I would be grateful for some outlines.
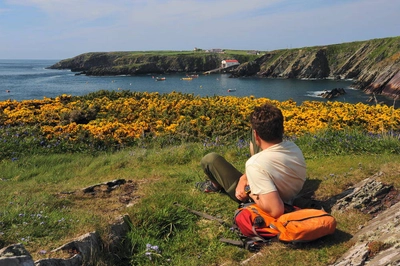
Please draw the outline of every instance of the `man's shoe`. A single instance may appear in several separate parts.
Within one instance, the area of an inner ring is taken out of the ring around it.
[[[218,192],[219,192],[222,190],[218,188],[209,180],[205,181],[196,183],[196,188],[205,193]]]

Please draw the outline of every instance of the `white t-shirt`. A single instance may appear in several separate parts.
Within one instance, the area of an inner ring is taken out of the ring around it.
[[[260,195],[269,193],[277,190],[283,202],[290,204],[295,196],[297,195],[302,188],[306,178],[306,166],[304,157],[301,151],[297,145],[290,141],[285,141],[265,149],[249,158],[246,163],[246,174],[252,194],[256,194]]]

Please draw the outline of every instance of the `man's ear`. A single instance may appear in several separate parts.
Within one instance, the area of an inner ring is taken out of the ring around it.
[[[253,130],[254,138],[257,146],[261,147],[261,140],[259,136],[255,130]]]

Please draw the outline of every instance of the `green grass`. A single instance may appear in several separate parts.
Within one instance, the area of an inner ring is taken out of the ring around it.
[[[121,214],[128,213],[132,221],[132,230],[129,234],[130,249],[126,258],[134,265],[234,265],[254,255],[248,251],[220,242],[219,238],[238,238],[226,226],[199,217],[173,204],[176,202],[195,210],[211,214],[231,223],[237,205],[224,194],[203,194],[194,188],[195,182],[204,180],[205,176],[200,167],[199,162],[202,156],[212,151],[220,153],[242,171],[249,155],[248,147],[234,140],[216,145],[205,145],[201,143],[184,143],[166,146],[154,138],[153,143],[124,149],[116,152],[80,153],[42,154],[24,155],[15,160],[5,159],[0,162],[1,171],[0,178],[0,247],[19,242],[23,243],[35,259],[43,258],[37,251],[42,250],[49,251],[85,233],[97,230],[103,234],[108,223]],[[294,140],[303,149],[306,159],[308,180],[304,189],[314,191],[317,198],[323,200],[340,193],[349,186],[380,171],[384,172],[381,180],[399,187],[400,160],[398,139],[395,135],[373,136],[353,131],[341,133],[327,131],[314,135],[308,135]],[[283,244],[275,243],[265,247],[249,265],[327,265],[343,254],[350,244],[350,237],[370,218],[353,210],[342,214],[334,213],[338,223],[337,232],[333,235],[295,249]],[[116,195],[109,197],[91,197],[78,194],[66,194],[62,192],[80,191],[84,187],[118,178],[130,179],[136,188],[134,204],[130,207],[120,203]],[[162,253],[157,253],[154,249],[146,250],[146,244],[158,247]],[[101,258],[98,265],[108,265],[106,258]]]

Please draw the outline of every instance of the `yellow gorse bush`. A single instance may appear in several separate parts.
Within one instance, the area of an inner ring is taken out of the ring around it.
[[[157,136],[163,136],[172,134],[188,138],[208,138],[227,135],[237,132],[246,132],[250,127],[248,119],[254,107],[267,103],[273,104],[281,109],[285,117],[285,135],[290,136],[316,132],[323,129],[330,128],[340,130],[350,127],[357,127],[372,133],[381,133],[393,130],[400,131],[400,110],[391,106],[381,105],[353,104],[337,102],[330,102],[306,101],[299,105],[292,100],[280,102],[264,98],[223,96],[203,97],[174,92],[167,94],[134,92],[129,94],[122,94],[114,93],[112,97],[105,96],[93,97],[73,97],[65,94],[54,99],[15,101],[11,100],[0,102],[0,124],[12,126],[22,125],[38,125],[46,139],[61,138],[67,138],[72,141],[85,137],[89,137],[102,140],[112,139],[120,143],[135,140],[147,133]]]

